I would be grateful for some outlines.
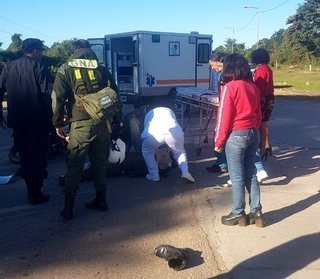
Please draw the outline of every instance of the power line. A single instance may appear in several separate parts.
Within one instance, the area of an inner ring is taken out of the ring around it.
[[[43,33],[39,31],[32,28],[26,26],[14,21],[0,15],[0,19],[1,18],[9,22],[13,23],[26,29],[28,29],[32,31],[48,38],[52,38],[51,39],[59,41],[60,40],[49,35]],[[12,34],[7,32],[3,30],[0,31],[10,34],[11,36]]]
[[[244,30],[244,29],[248,27],[249,24],[253,21],[256,16],[256,13],[244,27],[237,31],[235,32],[240,32]]]
[[[12,36],[13,34],[10,33],[4,30],[0,29],[0,33],[1,32],[8,34]]]
[[[288,2],[292,0],[287,0],[278,5],[270,9],[262,11],[259,11],[259,13],[266,13],[276,9],[282,6]],[[244,27],[237,31],[235,32],[240,32],[247,28],[249,25],[257,15],[258,12],[255,13],[255,14]]]
[[[292,0],[287,0],[277,6],[274,7],[270,9],[259,12],[261,13],[265,13],[273,10],[278,8],[282,6],[288,2]]]

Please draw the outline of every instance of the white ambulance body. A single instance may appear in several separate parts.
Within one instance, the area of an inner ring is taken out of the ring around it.
[[[137,31],[107,35],[103,38],[88,39],[93,50],[96,54],[100,63],[107,67],[114,77],[117,83],[123,101],[131,103],[138,98],[169,95],[176,93],[176,87],[192,87],[208,89],[209,85],[209,74],[208,59],[212,49],[212,36],[199,34],[198,32],[184,33],[154,32],[150,31]]]

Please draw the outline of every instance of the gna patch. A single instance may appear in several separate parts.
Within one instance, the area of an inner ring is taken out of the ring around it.
[[[94,59],[71,59],[68,63],[69,66],[79,68],[96,69],[98,66],[98,64],[96,60]]]

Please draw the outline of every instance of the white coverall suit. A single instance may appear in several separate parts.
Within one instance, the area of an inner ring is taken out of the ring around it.
[[[174,158],[177,162],[182,174],[182,178],[183,178],[191,182],[195,182],[194,178],[191,175],[188,170],[188,166],[186,152],[184,146],[184,133],[177,121],[174,112],[168,108],[164,107],[158,107],[149,111],[146,115],[144,121],[144,129],[141,135],[142,143],[142,153],[148,169],[149,174],[147,176],[147,180],[160,181],[158,165],[155,159],[155,150],[164,143],[166,143],[172,152]]]

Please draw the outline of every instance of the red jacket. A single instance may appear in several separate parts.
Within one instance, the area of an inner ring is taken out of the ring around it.
[[[253,128],[259,128],[261,123],[260,93],[259,89],[254,83],[241,80],[232,80],[222,87],[221,95],[216,125],[215,136],[215,147],[220,148],[224,146],[232,130],[243,130]]]
[[[254,73],[254,80],[255,84],[259,87],[261,93],[261,97],[263,97],[273,95],[274,89],[273,79],[273,75],[272,71],[268,65],[266,64],[262,64],[257,66]]]

